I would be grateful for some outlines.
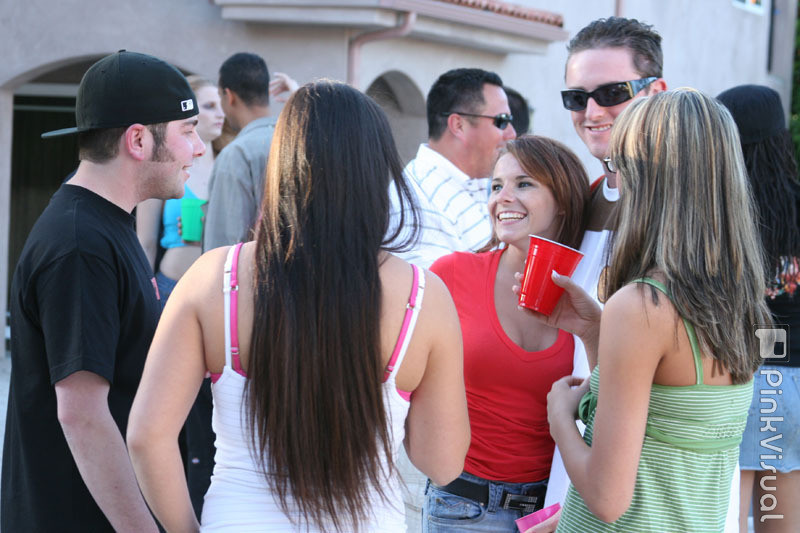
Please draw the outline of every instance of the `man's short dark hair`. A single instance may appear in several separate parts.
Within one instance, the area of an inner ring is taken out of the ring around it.
[[[485,102],[483,96],[483,87],[486,83],[502,87],[503,85],[501,78],[495,73],[476,68],[461,68],[448,71],[439,77],[430,90],[427,97],[427,115],[430,140],[438,140],[447,128],[447,117],[441,114],[456,111],[475,113]]]
[[[265,106],[269,104],[269,74],[267,66],[263,58],[255,54],[242,52],[234,54],[223,63],[219,72],[219,87],[223,89],[230,89],[248,106]]]
[[[509,108],[511,112],[513,119],[511,123],[517,135],[520,136],[529,133],[530,127],[530,118],[531,110],[528,101],[517,91],[509,87],[503,87],[507,96]]]
[[[126,131],[128,127],[118,127],[120,128],[97,129],[79,132],[78,137],[79,160],[86,160],[98,164],[105,163],[115,158],[119,152],[119,139]],[[165,161],[170,157],[165,152],[166,122],[146,125],[154,138],[153,161]]]
[[[607,48],[627,48],[632,52],[634,67],[641,77],[663,77],[663,53],[661,47],[661,37],[651,26],[634,19],[615,17],[595,20],[581,30],[572,38],[567,46],[568,57],[585,50]]]

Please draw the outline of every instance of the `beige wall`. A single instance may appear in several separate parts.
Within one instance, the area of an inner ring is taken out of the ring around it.
[[[787,113],[791,91],[791,76],[792,40],[775,50],[777,72],[767,73],[767,54],[770,15],[769,4],[763,14],[755,14],[734,6],[732,0],[672,0],[668,1],[636,0],[601,0],[562,2],[555,3],[550,0],[514,0],[519,4],[542,9],[558,9],[564,17],[564,28],[571,36],[594,19],[613,15],[619,3],[622,16],[638,19],[653,25],[663,38],[664,75],[669,87],[692,86],[713,96],[734,85],[753,83],[771,86],[781,94]],[[558,92],[564,88],[563,79],[566,56],[565,43],[553,43],[544,56],[510,55],[497,70],[506,83],[526,96],[536,110],[533,121],[533,132],[556,138],[564,142],[580,156],[591,177],[602,173],[601,165],[591,156],[574,131],[567,111],[563,109]],[[784,11],[776,25],[786,26],[792,37],[797,3],[792,0],[774,0]]]
[[[348,39],[358,31],[318,26],[280,26],[223,20],[220,9],[210,0],[142,0],[134,3],[103,0],[0,0],[0,50],[4,51],[0,69],[0,233],[0,326],[5,321],[12,96],[19,87],[55,67],[110,53],[122,48],[154,54],[186,70],[214,78],[221,62],[236,51],[252,51],[263,55],[272,71],[285,71],[302,83],[320,77],[346,78]],[[579,0],[558,3],[551,0],[512,0],[526,6],[559,11],[564,17],[564,28],[572,35],[593,19],[612,15],[619,5],[624,15],[652,23],[664,38],[665,76],[670,87],[689,85],[713,94],[740,83],[762,83],[775,87],[787,100],[790,93],[791,49],[777,50],[777,72],[766,73],[769,11],[760,16],[734,7],[731,0],[655,2],[651,0]],[[520,91],[534,106],[533,132],[560,139],[578,153],[592,176],[600,174],[600,167],[580,142],[560,101],[566,55],[564,42],[551,43],[543,55],[520,54],[504,55],[478,51],[463,47],[404,38],[367,43],[362,49],[359,83],[363,90],[387,72],[400,71],[414,91],[404,106],[389,110],[403,155],[408,158],[426,135],[424,115],[419,108],[436,76],[453,67],[472,66],[497,71],[508,85]],[[790,11],[783,14],[790,36],[796,9],[793,0],[774,0]]]
[[[221,20],[219,8],[204,0],[143,0],[133,3],[102,0],[27,0],[23,2],[0,0],[0,50],[4,51],[0,69],[0,233],[0,332],[5,330],[7,294],[10,174],[10,158],[13,94],[22,85],[58,67],[107,54],[123,48],[156,55],[183,69],[215,78],[220,64],[234,52],[250,51],[262,54],[270,69],[288,72],[302,82],[319,77],[344,79],[346,75],[347,34],[343,29],[279,27]],[[282,107],[275,104],[274,113]]]
[[[59,2],[48,0],[29,0],[18,2],[3,0],[3,4],[10,4],[10,18],[13,22],[11,34],[0,34],[0,43],[6,52],[0,66],[0,87],[13,89],[56,66],[83,58],[109,54],[122,48],[156,55],[188,71],[215,77],[220,64],[234,52],[251,51],[263,56],[271,70],[288,71],[302,81],[321,76],[343,79],[346,74],[346,57],[347,39],[345,30],[324,28],[278,27],[222,20],[218,8],[206,0],[143,0],[135,3],[109,2],[105,0],[78,0]],[[87,25],[87,13],[92,13],[93,24]]]

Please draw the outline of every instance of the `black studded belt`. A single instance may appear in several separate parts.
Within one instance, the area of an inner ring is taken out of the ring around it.
[[[500,501],[500,508],[518,510],[528,514],[543,508],[546,490],[546,482],[525,491],[521,494],[510,493],[503,490]],[[446,486],[437,487],[441,490],[459,496],[471,499],[486,507],[489,502],[489,484],[471,482],[462,478],[458,478]]]

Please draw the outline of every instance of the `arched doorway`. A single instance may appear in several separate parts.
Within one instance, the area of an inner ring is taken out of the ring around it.
[[[40,137],[44,132],[75,125],[75,98],[80,81],[85,71],[101,56],[86,58],[81,58],[60,65],[33,78],[14,90],[11,162],[10,207],[8,266],[8,278],[9,288],[15,266],[31,228],[48,203],[50,198],[64,180],[78,165],[76,136],[63,136],[45,140]]]
[[[374,80],[367,89],[366,93],[374,99],[385,111],[389,120],[401,158],[405,164],[415,157],[419,144],[427,140],[427,128],[425,99],[423,95],[411,79],[400,71],[388,71]]]

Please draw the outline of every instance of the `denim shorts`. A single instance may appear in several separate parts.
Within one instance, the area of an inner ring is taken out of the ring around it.
[[[788,472],[800,470],[800,368],[784,366],[763,365],[756,373],[754,380],[754,394],[740,448],[740,468],[744,470],[769,470],[773,467],[780,472]]]
[[[458,478],[475,483],[489,485],[489,503],[485,506],[474,500],[446,492],[429,481],[426,490],[426,496],[422,516],[422,533],[445,533],[466,531],[475,532],[519,533],[514,521],[529,513],[513,509],[503,509],[500,501],[504,490],[515,495],[542,485],[546,488],[547,480],[530,483],[511,483],[490,481],[464,472]]]

